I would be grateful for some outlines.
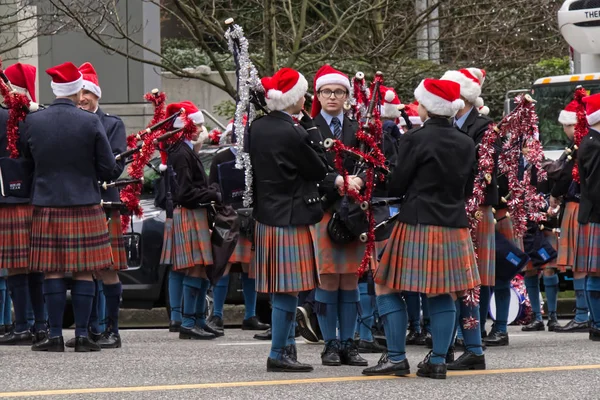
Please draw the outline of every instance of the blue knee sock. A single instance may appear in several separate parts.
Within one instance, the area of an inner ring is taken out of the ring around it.
[[[122,286],[120,282],[114,284],[104,284],[104,294],[106,301],[107,326],[107,330],[115,334],[119,334],[118,324],[118,320],[120,307],[120,303],[122,291]]]
[[[293,323],[298,301],[297,296],[293,296],[283,293],[273,293],[272,320],[272,343],[269,358],[276,359],[280,359],[284,349],[288,342]]]
[[[491,295],[491,286],[481,286],[480,291],[480,301],[479,305],[480,313],[479,317],[480,323],[480,328],[482,335],[485,330],[485,327],[487,320],[489,310]]]
[[[468,350],[478,355],[483,354],[482,348],[480,324],[479,320],[480,312],[479,305],[474,306],[465,304],[464,297],[458,300],[457,314],[459,315],[459,329],[462,333],[462,337],[464,341],[466,350]]]
[[[198,297],[203,284],[203,279],[198,277],[185,276],[183,283],[183,312],[182,327],[190,329],[194,327],[197,310]]]
[[[460,312],[459,314],[460,306],[460,299],[455,300],[455,309],[457,310],[455,319],[454,324],[452,338],[454,339],[450,342],[452,344],[454,340],[458,335],[460,324]]]
[[[46,307],[44,300],[43,288],[44,280],[44,273],[31,273],[28,275],[29,291],[31,308],[34,316],[34,325],[36,332],[38,332],[46,330],[46,322],[48,318]]]
[[[106,329],[106,299],[104,293],[104,286],[103,281],[99,280],[97,281],[98,289],[97,298],[98,310],[99,326],[101,331],[104,332]]]
[[[408,292],[402,292],[406,303],[409,323],[409,327],[417,332],[421,332],[420,325],[420,316],[421,312],[420,299],[420,294],[416,292]]]
[[[88,337],[88,326],[93,300],[95,293],[95,285],[93,281],[73,280],[71,292],[74,315],[75,323],[75,337]]]
[[[213,294],[214,308],[213,315],[223,318],[223,310],[229,286],[229,279],[230,281],[229,274],[221,278],[213,288]]]
[[[405,353],[406,335],[408,324],[408,318],[405,301],[399,293],[393,293],[391,294],[381,295],[377,296],[377,304],[379,309],[379,313],[383,321],[387,344],[388,354],[388,358],[393,362],[399,362],[406,359]]]
[[[536,274],[535,276],[526,276],[524,280],[527,292],[533,312],[537,321],[542,321],[542,317],[540,299],[539,300],[540,293],[539,282],[539,278]]]
[[[423,316],[423,329],[427,332],[431,332],[430,320],[429,305],[427,296],[424,294],[420,294],[421,298],[421,304]]]
[[[255,279],[251,279],[247,273],[242,273],[241,277],[245,308],[245,319],[249,319],[256,316],[256,303],[257,297],[256,286],[255,288],[256,283]]]
[[[596,329],[600,329],[600,277],[594,276],[587,276],[587,286],[586,288],[589,294],[588,299],[589,303],[589,307],[592,321],[592,326],[596,328]]]
[[[320,329],[323,335],[324,342],[328,342],[337,338],[336,332],[338,316],[338,291],[327,291],[317,287],[315,294],[315,306]]]
[[[35,318],[31,302],[31,297],[27,297],[26,312],[26,318],[28,325],[30,329],[34,328],[35,322]]]
[[[208,291],[210,287],[210,281],[207,279],[202,279],[201,286],[199,289],[196,306],[196,326],[202,328],[206,327],[206,315],[207,307],[206,296]]]
[[[431,364],[441,364],[445,363],[445,358],[452,340],[452,332],[454,328],[456,313],[456,308],[455,303],[450,295],[441,295],[428,298],[429,302],[433,345],[433,349],[430,360]]]
[[[511,294],[510,293],[510,282],[506,281],[502,281],[496,280],[496,285],[494,290],[496,306],[496,316],[495,327],[496,331],[503,333],[507,333],[507,328]]]
[[[181,322],[182,320],[183,287],[183,281],[185,277],[185,273],[183,273],[176,271],[170,271],[169,274],[168,288],[169,292],[169,301],[171,312],[170,319],[173,321]]]
[[[8,289],[6,290],[5,291],[5,297],[4,302],[5,306],[4,311],[4,324],[7,325],[11,325],[13,321],[12,320],[12,300],[9,293]]]
[[[290,328],[288,335],[287,341],[286,342],[286,346],[291,345],[295,345],[296,343],[295,339],[296,323],[295,319],[293,319]]]
[[[6,298],[7,291],[6,284],[6,279],[4,278],[0,278],[0,325],[5,325],[4,318],[5,314]]]
[[[576,309],[575,322],[585,322],[589,320],[588,314],[589,312],[588,301],[588,297],[586,294],[586,278],[573,279],[573,284],[576,295]]]
[[[92,333],[103,333],[100,327],[99,306],[100,297],[99,295],[100,291],[100,287],[99,285],[101,281],[94,280],[95,286],[95,294],[92,305],[91,313],[90,315],[89,326]]]
[[[374,297],[368,293],[368,283],[360,283],[359,286],[360,296],[361,314],[359,318],[359,330],[360,339],[371,342],[373,341],[372,329],[374,321]]]
[[[545,288],[546,297],[549,316],[555,316],[557,310],[557,306],[559,278],[556,273],[550,276],[544,275],[543,280]]]
[[[48,312],[49,337],[53,338],[62,336],[62,326],[64,311],[66,303],[66,291],[67,291],[65,282],[63,278],[57,279],[46,279],[43,286],[44,294]]]
[[[342,342],[353,341],[354,337],[356,322],[360,305],[360,294],[358,288],[351,290],[339,290],[338,309],[338,317],[340,329],[340,339]]]
[[[7,279],[7,286],[12,299],[15,315],[15,332],[21,333],[29,330],[29,325],[27,319],[27,306],[29,295],[29,287],[27,274],[19,274],[17,275],[9,276]]]

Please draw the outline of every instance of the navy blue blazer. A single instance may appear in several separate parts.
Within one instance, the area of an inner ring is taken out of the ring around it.
[[[99,107],[96,112],[105,130],[112,151],[115,156],[122,153],[127,150],[126,135],[126,131],[125,126],[121,119],[117,116],[104,113]],[[118,188],[114,187],[109,187],[107,190],[101,189],[102,200],[107,201],[120,201],[119,192]],[[117,179],[123,172],[125,165],[125,159],[122,159],[116,162],[117,166],[115,172],[116,176],[112,179]]]
[[[35,166],[32,205],[44,207],[68,207],[100,204],[101,198],[98,181],[109,181],[118,176],[118,168],[103,126],[96,114],[79,109],[70,99],[58,98],[48,108],[29,115],[25,124],[29,147]]]
[[[9,116],[8,110],[0,107],[0,158],[7,158],[11,155],[7,149],[8,142],[7,133],[7,124]],[[24,123],[20,123],[19,130],[19,141],[17,144],[17,148],[19,151],[19,157],[31,158],[27,151],[27,138],[25,130],[23,127]],[[30,199],[21,198],[8,196],[6,197],[0,195],[0,204],[25,204],[29,203]]]

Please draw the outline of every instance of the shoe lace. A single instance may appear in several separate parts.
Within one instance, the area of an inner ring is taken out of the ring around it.
[[[344,347],[348,355],[353,356],[357,356],[359,355],[359,351],[358,347],[355,342],[351,339],[347,339],[344,343]]]
[[[340,352],[340,344],[339,340],[331,340],[326,343],[325,347],[324,354],[336,354]]]

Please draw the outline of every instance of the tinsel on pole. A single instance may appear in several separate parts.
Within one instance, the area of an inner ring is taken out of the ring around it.
[[[574,140],[575,150],[578,148],[583,138],[588,133],[589,127],[586,116],[585,107],[582,99],[588,95],[584,87],[578,87],[575,92],[574,99],[577,103],[577,109],[576,113],[577,117],[577,122],[575,126],[574,136]],[[572,172],[573,179],[576,183],[580,183],[579,168],[576,162],[573,167]]]
[[[349,102],[350,106],[349,115],[354,120],[360,121],[363,116],[366,115],[368,105],[371,91],[366,83],[364,73],[358,71],[351,80],[351,90],[349,96]]]

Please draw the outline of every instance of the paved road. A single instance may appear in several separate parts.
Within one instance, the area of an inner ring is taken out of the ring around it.
[[[307,374],[275,374],[266,372],[266,358],[270,343],[252,340],[252,332],[228,329],[225,337],[208,342],[179,340],[175,334],[162,330],[122,330],[124,348],[91,354],[67,352],[60,354],[33,353],[26,347],[1,347],[2,372],[0,376],[0,398],[57,399],[228,399],[367,399],[376,396],[388,399],[480,399],[488,397],[504,399],[600,399],[600,343],[588,341],[587,334],[524,333],[517,327],[510,327],[510,347],[488,349],[486,354],[488,366],[486,371],[460,372],[452,373],[445,382],[411,376],[403,378],[362,377],[360,367],[325,367],[320,365],[320,347],[299,342],[299,360],[315,365],[315,372]],[[417,364],[428,352],[424,347],[409,346],[407,354],[414,374]],[[366,356],[372,366],[378,360],[379,354]],[[73,331],[65,331],[65,338],[73,336]]]

